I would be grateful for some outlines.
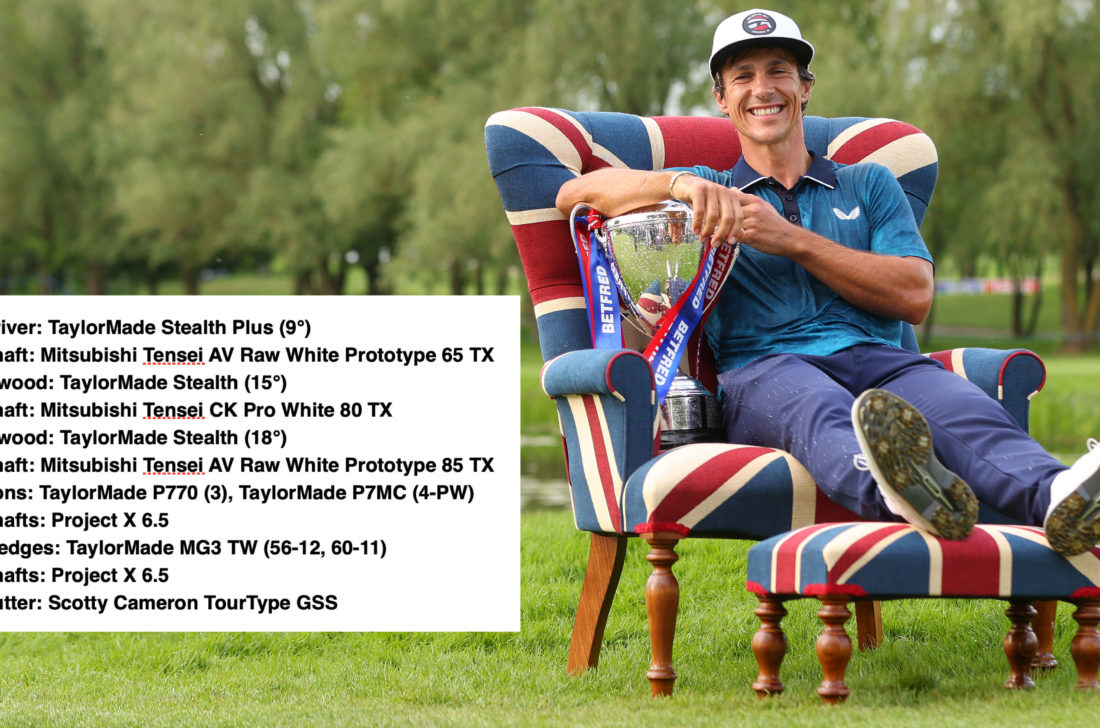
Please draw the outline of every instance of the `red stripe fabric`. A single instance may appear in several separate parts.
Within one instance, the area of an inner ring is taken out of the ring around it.
[[[840,595],[852,597],[864,597],[869,596],[865,589],[858,585],[852,584],[839,585],[829,584],[812,584],[804,587],[803,590],[804,595],[817,597],[826,596]]]
[[[823,530],[829,528],[830,524],[823,524],[803,528],[793,534],[778,547],[773,554],[774,574],[772,593],[785,594],[797,593],[796,585],[797,581],[797,559],[800,548],[803,544]]]
[[[578,259],[571,245],[560,244],[562,239],[569,240],[568,224],[563,220],[551,221],[512,226],[533,302],[535,306],[546,301],[567,297],[583,297]]]
[[[815,492],[815,502],[814,521],[818,523],[843,522],[854,521],[863,521],[868,520],[834,502],[818,487]]]
[[[833,161],[843,164],[853,164],[861,161],[874,152],[891,142],[910,135],[920,133],[918,129],[902,122],[892,121],[884,121],[861,132],[843,144],[832,156]]]
[[[685,537],[690,533],[691,529],[679,523],[657,522],[648,522],[635,525],[634,532],[639,535],[650,533],[675,533]]]
[[[597,464],[601,487],[614,528],[618,532],[622,532],[622,520],[614,488],[607,450],[604,445],[603,431],[595,403],[595,397],[591,395],[583,395],[582,399],[590,429],[592,434],[591,439]]]
[[[768,448],[752,447],[743,447],[724,452],[708,459],[685,474],[649,515],[648,521],[679,522],[686,514],[709,496],[746,465],[759,457],[772,454],[774,451]]]
[[[545,108],[527,107],[520,110],[538,117],[549,123],[566,136],[580,154],[582,165],[586,168],[592,153],[591,147],[583,135],[573,123],[561,114]]]
[[[962,541],[939,540],[943,556],[942,579],[942,593],[946,595],[958,594],[978,596],[998,596],[1000,564],[1002,555],[994,538],[982,529],[975,529],[968,538]]]
[[[732,168],[740,157],[740,146],[733,124],[726,118],[686,117],[654,117],[664,139],[665,151],[665,168],[704,165],[720,170]]]
[[[954,372],[952,361],[952,350],[948,350],[944,351],[940,351],[931,353],[927,356],[932,359],[941,363],[949,371]]]

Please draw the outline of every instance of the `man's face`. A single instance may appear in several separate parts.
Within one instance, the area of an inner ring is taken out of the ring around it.
[[[785,140],[801,121],[802,106],[809,98],[813,83],[799,79],[797,63],[793,55],[784,49],[766,47],[752,50],[726,64],[722,71],[723,93],[715,92],[716,100],[723,113],[731,119],[743,139],[768,144]]]

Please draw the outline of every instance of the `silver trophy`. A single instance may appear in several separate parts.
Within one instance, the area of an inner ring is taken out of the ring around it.
[[[702,241],[692,232],[692,208],[682,203],[671,200],[605,220],[603,234],[597,237],[620,284],[620,292],[628,309],[623,318],[624,342],[633,348],[643,349],[660,327],[662,319],[688,287],[697,272],[706,248]],[[696,380],[681,372],[676,374],[661,408],[662,427],[661,444],[662,449],[692,442],[718,441],[722,439],[721,414],[715,396]]]

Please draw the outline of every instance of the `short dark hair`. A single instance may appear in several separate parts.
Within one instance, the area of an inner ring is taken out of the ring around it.
[[[750,48],[739,53],[729,52],[724,56],[720,56],[715,59],[715,68],[718,69],[713,77],[714,87],[714,92],[724,97],[724,87],[722,76],[724,69],[730,64],[734,62],[747,53],[755,49]],[[797,72],[800,80],[812,83],[816,80],[815,74],[809,70],[807,65],[796,60]],[[804,111],[807,105],[803,103],[802,110]]]

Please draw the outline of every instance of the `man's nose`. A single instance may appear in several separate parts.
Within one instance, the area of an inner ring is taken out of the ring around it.
[[[769,77],[765,74],[761,74],[754,78],[752,88],[753,94],[760,96],[767,96],[771,94],[774,89],[774,85]]]

